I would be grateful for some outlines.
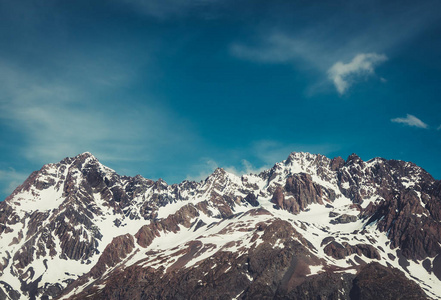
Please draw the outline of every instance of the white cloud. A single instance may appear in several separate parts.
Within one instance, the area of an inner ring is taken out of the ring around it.
[[[223,168],[227,172],[234,174],[238,176],[241,176],[245,174],[258,174],[264,170],[269,168],[272,166],[266,165],[259,168],[254,166],[248,161],[246,159],[242,159],[240,165],[236,166],[223,166],[218,164],[215,160],[211,159],[203,159],[202,163],[192,167],[195,171],[196,175],[192,175],[188,174],[186,177],[186,180],[193,181],[198,181],[205,180],[208,176],[212,174],[215,169],[219,167]]]
[[[438,131],[441,130],[441,125],[440,126],[439,125],[437,129]]]
[[[374,68],[381,63],[388,59],[384,54],[378,54],[374,52],[368,53],[360,53],[354,56],[352,47],[345,49],[338,47],[331,42],[325,39],[320,42],[314,41],[307,37],[302,36],[296,37],[292,37],[281,34],[271,34],[263,38],[260,45],[252,47],[237,43],[230,45],[230,53],[234,56],[243,59],[265,63],[291,64],[296,67],[306,70],[317,70],[328,77],[322,82],[328,82],[328,78],[332,81],[340,95],[344,94],[352,84],[361,79],[374,74]],[[353,58],[349,63],[343,63],[342,61],[334,62],[342,57],[345,58]],[[313,84],[315,89],[324,83],[319,84]],[[386,82],[385,78],[380,78],[381,82]]]
[[[262,140],[255,143],[250,151],[251,152],[268,166],[273,166],[277,162],[284,160],[288,157],[291,152],[308,152],[314,154],[321,154],[325,156],[338,150],[339,150],[340,146],[333,144],[297,144],[293,143],[289,144],[285,144],[277,141],[269,140]]]
[[[370,10],[373,6],[368,5],[367,12],[356,8],[365,6],[368,2],[365,1],[356,6],[352,1],[342,5],[336,10],[332,10],[321,18],[320,22],[295,23],[293,27],[290,22],[284,23],[282,18],[278,15],[277,22],[261,19],[261,25],[253,35],[249,35],[249,39],[239,40],[230,45],[230,53],[235,57],[246,60],[264,63],[292,65],[296,70],[306,71],[315,76],[316,80],[306,87],[307,94],[315,94],[329,91],[330,82],[335,86],[340,94],[344,93],[362,75],[372,75],[376,65],[382,62],[387,58],[381,53],[387,53],[388,56],[393,57],[402,44],[415,37],[440,17],[435,12],[436,2],[417,2],[397,10],[394,5],[387,5],[383,6],[388,10],[388,18],[377,18],[377,13]],[[292,19],[316,13],[316,6],[304,5],[289,13]],[[378,78],[384,83],[384,79]],[[357,53],[362,56],[356,57]]]
[[[230,163],[226,165],[222,165],[212,158],[202,158],[200,164],[194,165],[189,168],[192,172],[186,176],[186,180],[193,181],[198,181],[206,179],[216,168],[220,167],[230,173],[240,176],[247,174],[257,174],[274,166],[275,163],[285,160],[291,152],[309,152],[313,154],[318,154],[327,155],[338,150],[340,146],[329,144],[285,144],[277,141],[269,140],[261,140],[252,144],[247,148],[239,150],[239,154],[234,155],[234,156],[238,155],[242,157],[246,157],[249,159],[241,159],[239,164]],[[249,161],[250,160],[256,161],[254,164]]]
[[[374,67],[379,64],[387,60],[387,58],[384,54],[370,53],[362,53],[356,55],[352,60],[352,61],[346,64],[340,61],[334,64],[328,71],[328,76],[333,82],[337,90],[341,95],[345,93],[350,86],[361,76],[368,76],[374,74]]]
[[[238,176],[241,176],[245,174],[258,174],[263,171],[271,167],[270,165],[265,165],[260,167],[256,167],[247,160],[246,159],[242,159],[241,161],[241,165],[237,167],[235,166],[231,166],[223,168],[228,172],[232,173]]]
[[[395,118],[390,120],[395,123],[400,123],[404,124],[408,126],[426,129],[428,128],[428,125],[416,117],[410,114],[406,114],[408,115],[404,118]]]

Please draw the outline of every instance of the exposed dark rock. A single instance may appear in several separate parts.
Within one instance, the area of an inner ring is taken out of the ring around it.
[[[343,167],[345,163],[344,159],[339,156],[332,159],[330,165],[330,169],[333,171],[335,171]]]
[[[315,203],[324,204],[323,199],[331,201],[335,199],[335,192],[327,189],[314,182],[309,174],[304,173],[300,173],[288,177],[284,188],[280,187],[277,187],[273,195],[271,202],[275,204],[277,208],[285,209],[295,214],[305,210],[309,204]]]
[[[287,178],[285,188],[287,192],[293,195],[295,199],[299,206],[299,210],[304,210],[307,206],[312,203],[316,203],[323,204],[322,200],[323,196],[327,196],[327,195],[323,188],[319,184],[314,183],[310,175],[305,173],[301,173],[299,174],[295,174]]]
[[[293,240],[294,236],[299,236],[288,222],[280,220],[266,226],[262,237],[266,242],[242,255],[232,252],[217,251],[209,260],[204,260],[194,268],[182,268],[186,263],[187,259],[201,251],[202,243],[191,242],[176,262],[166,270],[145,268],[135,265],[124,270],[120,269],[115,271],[106,281],[105,287],[101,290],[97,290],[92,286],[80,294],[74,296],[69,299],[82,299],[87,295],[93,295],[93,299],[155,299],[159,298],[174,299],[231,299],[242,293],[241,298],[245,299],[285,297],[297,286],[306,280],[310,271],[308,265],[320,263],[318,259],[311,256],[309,251],[298,241]],[[274,248],[270,245],[281,239],[284,244],[284,248]]]
[[[285,206],[285,199],[283,191],[284,190],[280,187],[278,187],[275,191],[272,198],[271,202],[275,204],[278,208],[282,208],[282,210]]]
[[[341,299],[349,299],[349,294],[352,287],[352,281],[355,275],[349,274],[340,274],[328,272],[307,277],[305,281],[296,287],[286,295],[276,295],[275,299],[297,299],[301,300],[320,299],[338,300]]]
[[[20,294],[19,291],[14,290],[9,284],[3,281],[0,281],[0,299],[4,300],[8,299],[17,300],[20,298]]]
[[[196,231],[200,228],[206,225],[208,225],[201,220],[197,220],[199,221],[197,222],[195,227],[193,231]]]
[[[342,259],[350,255],[354,254],[363,255],[369,258],[374,259],[380,259],[381,257],[377,250],[373,246],[365,244],[358,244],[353,246],[345,242],[341,244],[335,241],[333,241],[324,247],[324,252],[328,255],[334,258],[338,259]]]
[[[370,216],[368,223],[374,222],[378,221],[377,226],[380,231],[388,232],[388,236],[391,240],[391,245],[392,249],[400,247],[403,255],[407,258],[423,260],[427,257],[433,257],[441,252],[441,224],[429,218],[422,216],[423,210],[417,195],[414,191],[406,190],[398,194],[393,195],[376,205],[370,204],[362,214],[364,218]]]
[[[432,271],[432,264],[430,260],[429,259],[425,259],[422,263],[423,266],[428,273],[431,273]]]
[[[70,299],[82,299],[89,294],[94,299],[154,299],[158,298],[189,299],[230,299],[240,295],[240,299],[345,299],[428,299],[418,285],[406,278],[404,274],[396,269],[384,267],[378,263],[365,264],[357,275],[327,272],[309,276],[308,264],[313,263],[299,244],[292,241],[286,243],[285,249],[273,249],[264,244],[253,250],[248,255],[238,256],[233,253],[220,251],[215,254],[210,261],[203,261],[195,268],[188,269],[172,268],[166,273],[150,268],[145,268],[135,265],[123,270],[118,270],[106,280],[106,286],[99,291],[92,286],[80,294],[71,297]],[[189,250],[193,247],[190,243]]]
[[[96,265],[91,269],[90,273],[93,278],[97,278],[103,274],[107,269],[114,266],[118,263],[130,253],[131,253],[135,245],[133,236],[129,234],[124,235],[116,237],[112,241],[105,249],[99,259]]]
[[[255,193],[252,193],[248,194],[245,198],[246,202],[250,203],[253,207],[255,207],[259,206],[259,202],[257,201],[257,197],[253,194]]]
[[[157,227],[153,225],[143,225],[135,235],[136,241],[140,246],[145,248],[149,246],[152,242],[155,237],[159,236],[159,232]]]
[[[331,224],[344,224],[352,222],[356,222],[357,221],[357,217],[353,215],[350,215],[344,214],[335,219],[330,221]],[[331,216],[332,211],[330,214],[330,218]]]
[[[397,269],[391,268],[387,268],[377,263],[373,262],[365,266],[357,275],[353,282],[353,286],[350,293],[350,299],[370,300],[371,299],[393,300],[398,299],[412,299],[419,300],[428,298],[420,287],[415,283],[407,279],[405,275]]]
[[[438,254],[433,261],[433,272],[440,281],[441,279],[441,254]]]
[[[324,238],[321,243],[321,247],[322,246],[326,245],[335,240],[335,238],[331,236]]]

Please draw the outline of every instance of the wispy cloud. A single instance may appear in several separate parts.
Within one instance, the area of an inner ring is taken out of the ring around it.
[[[202,163],[192,167],[196,173],[195,175],[188,174],[186,177],[186,180],[193,181],[198,181],[206,179],[210,174],[212,174],[215,169],[219,167],[230,173],[234,174],[238,176],[241,176],[245,174],[258,174],[264,170],[269,168],[272,166],[266,165],[259,167],[253,166],[250,162],[245,159],[242,159],[239,165],[235,166],[225,166],[221,165],[214,160],[205,158],[207,159],[202,159]]]
[[[338,6],[338,10],[330,7],[329,13],[321,15],[321,22],[293,22],[297,15],[299,20],[306,16],[312,16],[318,13],[316,5],[303,5],[289,14],[289,21],[284,20],[285,14],[279,15],[276,23],[272,20],[261,20],[263,24],[251,38],[238,41],[231,44],[229,49],[232,56],[245,60],[271,64],[283,64],[292,65],[296,71],[311,72],[316,78],[316,82],[312,82],[306,89],[314,89],[311,94],[321,90],[328,90],[330,86],[335,86],[340,94],[345,93],[352,84],[359,80],[361,75],[369,76],[374,74],[375,67],[387,59],[383,53],[392,58],[401,44],[412,39],[439,17],[434,11],[436,6],[434,1],[413,3],[397,10],[396,5],[385,3],[380,4],[363,1],[356,1]],[[387,18],[378,18],[378,8],[379,6]],[[387,81],[380,76],[382,82]]]
[[[404,118],[397,118],[391,119],[391,122],[397,123],[401,123],[407,126],[420,128],[427,129],[428,129],[429,126],[418,118],[410,114],[406,114],[408,115]]]
[[[439,125],[437,129],[438,131],[441,130],[441,125],[440,126]]]
[[[187,174],[186,179],[186,180],[191,181],[200,181],[205,179],[211,174],[212,174],[215,169],[219,167],[217,162],[212,159],[208,158],[203,158],[202,160],[201,158],[201,163],[193,166],[192,169],[194,170],[193,174]]]
[[[260,167],[257,167],[252,164],[247,160],[242,158],[241,163],[239,166],[228,166],[224,168],[226,171],[234,174],[238,176],[241,176],[245,174],[258,174],[263,171],[271,167],[270,165],[264,165]]]
[[[0,62],[0,86],[2,90],[0,101],[0,122],[23,138],[17,142],[18,154],[31,162],[41,164],[58,161],[67,156],[72,156],[89,150],[107,163],[119,164],[129,158],[138,161],[149,161],[159,154],[160,149],[173,149],[173,145],[179,144],[185,148],[193,139],[194,135],[188,130],[186,121],[159,105],[155,99],[145,95],[143,100],[127,98],[121,99],[113,96],[113,92],[128,84],[129,79],[123,78],[119,79],[106,71],[112,63],[108,61],[104,70],[99,65],[90,69],[90,73],[84,73],[83,67],[79,69],[69,66],[70,73],[88,74],[81,80],[70,81],[66,78],[55,79],[35,76],[19,67]],[[176,132],[171,124],[179,125],[182,131]],[[86,65],[83,60],[80,66]]]
[[[233,43],[230,47],[231,54],[239,58],[267,63],[293,63],[300,59],[307,59],[310,63],[314,61],[315,54],[314,47],[307,41],[299,38],[295,38],[279,33],[273,33],[265,36],[257,46],[249,46],[239,43]]]
[[[271,166],[280,161],[286,159],[291,152],[308,152],[313,154],[317,154],[328,155],[340,149],[340,146],[336,144],[329,144],[325,143],[321,144],[300,144],[292,143],[288,144],[277,141],[271,140],[261,140],[254,143],[249,151],[267,166]]]
[[[230,164],[223,165],[217,159],[211,158],[207,158],[201,159],[201,163],[189,168],[194,171],[187,175],[186,179],[192,181],[198,181],[203,180],[209,176],[216,168],[220,167],[229,172],[239,176],[246,174],[258,174],[263,171],[271,168],[276,163],[285,160],[291,152],[309,152],[315,154],[329,155],[331,153],[336,151],[340,148],[338,145],[326,144],[288,144],[272,140],[261,140],[255,142],[249,146],[239,151],[239,155],[246,158],[240,159],[237,164]]]
[[[21,184],[22,184],[29,174],[21,173],[12,168],[11,168],[4,170],[0,170],[0,182],[2,183],[3,189],[1,192],[5,194],[9,194],[13,192],[15,188]],[[0,199],[1,202],[4,199]]]
[[[351,85],[355,82],[361,77],[370,76],[374,74],[374,67],[387,60],[387,58],[384,54],[370,53],[362,53],[357,55],[348,63],[344,63],[339,61],[332,66],[328,71],[328,76],[333,82],[337,90],[341,95],[345,93]]]
[[[334,85],[340,94],[344,94],[352,84],[356,83],[359,79],[366,78],[374,74],[375,67],[387,60],[386,55],[373,52],[369,53],[360,53],[351,56],[352,60],[346,64],[339,60],[335,62],[340,55],[344,57],[349,57],[349,53],[355,51],[346,49],[341,51],[336,49],[330,51],[326,48],[335,48],[335,46],[330,47],[327,40],[322,43],[314,42],[304,38],[296,38],[281,34],[273,34],[264,38],[262,44],[256,47],[252,47],[237,43],[230,45],[230,50],[231,54],[238,58],[265,63],[274,63],[283,64],[288,63],[303,69],[314,69],[326,74],[328,78]],[[387,80],[381,78],[382,83]]]

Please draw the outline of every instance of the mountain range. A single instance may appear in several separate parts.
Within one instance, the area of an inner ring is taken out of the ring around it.
[[[102,164],[89,152],[48,165],[33,173],[0,204],[0,299],[336,299],[441,299],[441,182],[413,163],[379,158],[364,161],[354,153],[345,160],[340,157],[330,159],[321,155],[292,152],[287,159],[260,173],[238,176],[219,168],[201,182],[186,181],[171,185],[162,180],[150,180],[138,175],[134,177],[122,176]]]

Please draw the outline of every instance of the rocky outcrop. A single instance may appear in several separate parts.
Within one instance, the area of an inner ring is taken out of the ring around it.
[[[424,198],[426,198],[424,202],[426,204],[425,208],[429,211],[431,217],[435,220],[439,222],[441,222],[441,180],[437,180],[433,185],[426,188],[429,196],[432,201],[428,201],[427,197]]]
[[[172,232],[177,233],[180,229],[180,225],[188,228],[194,224],[190,221],[199,215],[198,210],[192,205],[185,205],[175,213],[162,220],[153,222],[147,225],[142,226],[139,230],[135,235],[136,241],[140,246],[145,248],[149,246],[155,238],[160,236],[161,232],[167,233],[168,232]]]
[[[151,225],[143,225],[135,235],[136,241],[140,246],[145,248],[149,246],[156,237],[160,236],[159,231],[157,227],[151,224]]]
[[[336,259],[342,259],[350,255],[355,254],[359,255],[359,256],[363,255],[368,258],[375,259],[381,259],[379,252],[373,246],[366,244],[358,244],[353,246],[345,242],[341,244],[335,241],[332,241],[324,247],[324,253]]]
[[[440,182],[436,181],[424,170],[411,163],[400,161],[377,158],[365,163],[357,155],[351,155],[342,167],[336,168],[340,190],[345,196],[350,198],[355,203],[361,203],[369,198],[375,197],[377,201],[371,203],[360,213],[360,217],[370,224],[376,223],[379,230],[388,233],[392,249],[401,248],[405,257],[409,259],[421,260],[427,257],[433,257],[441,252],[441,225],[438,221],[441,216]],[[336,219],[331,222],[340,222]]]
[[[285,202],[285,198],[283,190],[281,187],[277,187],[272,197],[271,202],[275,204],[276,207],[280,209],[285,209],[287,208],[292,212],[299,210],[297,206],[294,210],[292,207],[294,205],[294,201],[290,202],[291,206],[286,206]]]
[[[345,196],[350,198],[355,203],[362,203],[364,199],[374,196],[385,198],[397,191],[402,191],[408,188],[409,184],[412,184],[413,190],[422,190],[427,184],[431,185],[435,180],[427,172],[412,163],[394,160],[387,160],[380,158],[376,158],[366,162],[362,161],[361,158],[354,154],[348,157],[343,167],[336,169],[340,190]]]
[[[349,296],[352,286],[352,282],[355,277],[355,275],[345,273],[341,275],[336,273],[327,272],[312,276],[308,276],[303,283],[297,286],[291,291],[285,295],[277,294],[274,299],[294,299],[305,300],[316,299],[345,300],[352,300]]]
[[[427,210],[421,206],[421,202],[416,193],[411,190],[406,190],[398,194],[391,196],[377,204],[370,204],[363,212],[361,216],[368,219],[368,223],[377,222],[377,226],[380,231],[388,232],[388,237],[391,239],[391,248],[401,248],[403,255],[408,258],[421,260],[427,257],[434,257],[441,252],[441,224],[428,216]]]
[[[255,193],[251,193],[249,194],[245,197],[245,201],[249,203],[250,205],[254,207],[258,207],[259,206],[259,202],[257,201],[257,197],[253,194]]]
[[[306,209],[307,206],[313,203],[323,204],[323,200],[328,201],[333,201],[335,198],[335,193],[331,190],[329,190],[318,184],[313,181],[311,175],[304,173],[291,175],[286,179],[286,183],[284,187],[278,187],[274,193],[271,202],[275,204],[279,208],[290,211],[292,213],[296,214]]]
[[[16,213],[11,205],[9,205],[7,201],[2,201],[4,202],[0,202],[0,234],[12,232],[12,230],[9,226],[16,224],[20,221],[20,218]]]
[[[304,245],[293,239],[298,235],[292,226],[287,222],[279,220],[263,228],[255,228],[255,232],[264,231],[262,236],[264,243],[242,254],[237,252],[219,251],[208,259],[202,261],[196,266],[192,268],[185,268],[185,257],[192,255],[201,248],[201,244],[191,242],[174,265],[165,270],[133,266],[123,270],[116,270],[105,282],[105,287],[98,291],[92,286],[80,294],[74,296],[69,299],[82,299],[87,295],[93,295],[93,299],[141,299],[148,298],[155,299],[159,298],[172,299],[230,299],[238,296],[242,299],[252,299],[269,297],[273,298],[277,295],[286,295],[295,287],[305,281],[310,272],[309,265],[319,263],[319,259],[311,255]],[[280,240],[284,247],[280,248],[271,246]]]
[[[340,169],[345,165],[345,160],[341,157],[339,156],[332,159],[329,166],[332,171],[336,171]]]
[[[404,300],[411,299],[417,300],[422,299],[429,299],[417,284],[407,279],[403,273],[394,268],[388,268],[374,262],[365,266],[357,275],[353,282],[353,286],[350,293],[350,299],[358,299],[362,300],[375,299],[380,299],[391,300],[400,299]]]
[[[129,234],[124,235],[116,237],[112,241],[105,249],[99,259],[96,265],[91,269],[90,273],[92,277],[96,279],[109,269],[113,267],[120,262],[130,254],[133,250],[135,245],[134,242],[134,237]]]
[[[310,275],[309,265],[317,262],[316,258],[309,256],[302,245],[291,240],[285,240],[285,247],[281,249],[275,249],[264,243],[247,254],[239,255],[229,252],[218,252],[209,260],[201,262],[196,268],[184,269],[177,268],[172,271],[164,273],[160,270],[138,266],[132,266],[125,270],[119,270],[105,281],[105,286],[101,289],[91,286],[81,293],[69,299],[82,299],[88,295],[96,299],[155,299],[159,298],[188,299],[228,299],[232,298],[245,299],[339,299],[351,300],[360,299],[428,299],[420,287],[411,281],[401,272],[392,268],[387,268],[377,263],[371,263],[360,267],[360,271],[355,275],[326,272]]]
[[[345,224],[353,222],[355,222],[358,220],[357,216],[345,214],[344,214],[340,216],[339,217],[334,219],[329,222],[332,224]],[[331,216],[332,211],[329,215],[331,218]]]

